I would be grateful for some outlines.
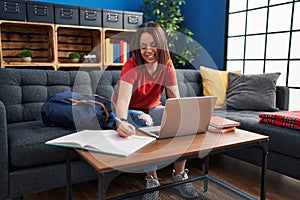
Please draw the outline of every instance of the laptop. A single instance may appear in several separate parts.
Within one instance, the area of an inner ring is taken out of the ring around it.
[[[208,128],[212,113],[213,113],[217,98],[216,96],[202,96],[200,97],[191,97],[175,98],[167,99],[162,117],[161,126],[144,127],[140,127],[139,130],[151,136],[155,137],[159,139],[188,135],[206,132]]]

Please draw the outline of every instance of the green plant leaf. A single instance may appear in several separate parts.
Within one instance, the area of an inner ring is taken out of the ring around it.
[[[20,51],[19,55],[21,58],[28,57],[32,57],[33,59],[34,55],[34,53],[30,50],[28,49],[24,49]]]
[[[144,13],[145,18],[153,21],[160,25],[165,31],[168,39],[168,45],[169,49],[173,51],[171,54],[174,65],[179,65],[184,66],[194,61],[196,56],[198,58],[200,51],[200,46],[192,43],[196,43],[192,38],[193,32],[182,26],[182,24],[185,20],[184,16],[182,15],[180,6],[186,3],[185,0],[142,0],[142,9]],[[179,38],[178,33],[182,33],[185,37],[186,45],[176,44]]]
[[[72,52],[69,54],[69,58],[81,58],[80,54],[77,52]]]

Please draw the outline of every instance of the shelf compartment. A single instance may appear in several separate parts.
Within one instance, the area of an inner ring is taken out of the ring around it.
[[[126,61],[126,60],[130,58],[130,53],[131,49],[130,48],[133,36],[136,31],[137,30],[115,29],[106,29],[105,27],[103,31],[104,37],[103,39],[104,43],[103,47],[104,51],[104,69],[105,69],[109,66],[122,67]],[[127,44],[124,46],[125,42]],[[106,40],[109,39],[108,41]]]
[[[21,58],[19,56],[20,51],[23,49],[29,49],[34,53],[34,57],[31,63],[43,62],[50,63],[54,62],[54,36],[53,25],[46,25],[34,23],[25,23],[20,22],[16,23],[12,22],[1,22],[1,56],[4,64],[10,64],[16,62],[21,62]]]
[[[99,64],[101,61],[101,29],[86,28],[67,26],[58,26],[56,31],[57,33],[57,41],[58,63],[71,63],[71,60],[69,58],[69,54],[72,52],[78,52],[81,56],[81,61],[79,62],[84,62],[83,57],[86,55],[96,55],[95,63]],[[81,63],[75,63],[77,65]]]

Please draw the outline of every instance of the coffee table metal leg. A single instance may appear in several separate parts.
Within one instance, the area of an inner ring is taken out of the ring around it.
[[[103,200],[106,199],[106,192],[107,188],[113,179],[122,172],[121,172],[117,170],[112,170],[114,171],[106,172],[98,172],[98,198],[99,200]]]
[[[268,153],[269,145],[269,141],[265,141],[261,143],[261,146],[263,154],[262,158],[261,173],[261,193],[260,198],[261,200],[265,200],[266,198],[266,185],[267,169]]]
[[[204,179],[204,192],[207,192],[208,190],[208,178],[209,180],[208,175],[209,161],[209,156],[205,156],[207,157],[204,157],[204,174],[205,178]]]
[[[66,182],[67,194],[67,198],[68,200],[72,200],[72,192],[71,175],[71,149],[67,148],[66,149]]]
[[[105,174],[103,173],[99,173],[98,176],[98,199],[100,200],[104,200],[105,198],[106,190],[105,181],[105,177],[104,179]]]

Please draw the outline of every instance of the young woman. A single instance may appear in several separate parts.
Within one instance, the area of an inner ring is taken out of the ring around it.
[[[114,99],[116,107],[116,115],[121,120],[118,124],[117,132],[123,138],[135,133],[135,127],[147,126],[151,126],[159,124],[161,120],[163,111],[163,107],[160,100],[165,87],[167,98],[177,98],[180,96],[177,84],[175,69],[170,58],[165,34],[162,28],[158,24],[151,22],[141,24],[134,36],[132,46],[133,55],[124,65],[121,72],[118,90]],[[188,179],[187,172],[185,168],[185,159],[174,163],[174,170],[172,180],[177,181]],[[146,187],[148,188],[160,186],[155,167],[146,170]],[[177,188],[182,195],[187,198],[193,198],[198,196],[196,189],[190,183],[181,185]]]

